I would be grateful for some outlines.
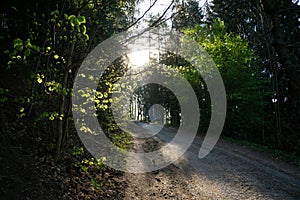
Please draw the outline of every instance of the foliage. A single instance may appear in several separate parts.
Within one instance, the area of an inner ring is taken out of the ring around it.
[[[299,53],[299,1],[294,1],[278,0],[274,1],[266,0],[259,1],[253,0],[243,2],[234,0],[223,1],[219,0],[214,0],[211,5],[208,17],[208,22],[210,25],[217,16],[225,22],[226,29],[239,35],[244,39],[249,40],[249,47],[255,51],[260,70],[263,83],[262,93],[266,93],[263,99],[264,105],[264,119],[266,119],[263,131],[266,136],[266,140],[262,140],[262,144],[266,141],[271,144],[275,144],[279,148],[290,151],[293,146],[293,152],[299,152],[299,140],[294,138],[299,137],[299,129],[300,97],[299,82],[300,78],[299,71],[300,66],[298,57]]]
[[[68,191],[65,191],[64,198],[71,198],[73,191],[71,191],[75,189],[77,198],[92,199],[99,199],[108,189],[113,188],[115,183],[112,178],[114,172],[109,169],[105,163],[106,159],[104,157],[98,160],[92,158],[83,160],[80,162],[76,163],[72,166],[70,170],[71,176],[64,180],[64,184],[68,185]]]
[[[112,143],[116,145],[118,147],[124,150],[128,149],[131,143],[132,137],[129,133],[119,132],[118,133],[112,134],[111,135]]]
[[[194,24],[200,24],[203,20],[204,16],[201,8],[199,4],[199,1],[193,0],[186,0],[188,1],[177,2],[176,6],[175,4],[176,12],[177,12],[172,22],[172,27],[176,29],[177,31],[181,31],[183,29],[187,27],[192,27],[196,25]]]
[[[217,20],[210,26],[197,26],[193,28],[185,30],[184,32],[198,42],[209,54],[213,59],[221,74],[225,85],[227,96],[228,105],[227,112],[227,120],[224,131],[226,134],[235,136],[239,135],[245,138],[249,136],[254,139],[260,131],[262,126],[261,122],[262,118],[262,97],[260,91],[261,83],[259,77],[260,73],[255,62],[254,52],[250,49],[249,49],[247,41],[242,40],[242,38],[226,31],[223,21]]]
[[[4,103],[8,101],[8,97],[7,97],[9,90],[8,89],[0,88],[0,103]]]
[[[28,102],[23,102],[20,108],[20,117],[30,116],[33,112],[38,113],[35,121],[41,123],[45,118],[49,120],[48,124],[49,128],[56,137],[56,156],[58,160],[63,141],[67,138],[70,127],[70,117],[72,86],[75,75],[82,61],[90,50],[100,42],[129,25],[133,18],[129,16],[133,13],[134,1],[85,1],[81,0],[75,1],[55,1],[49,6],[46,0],[37,2],[32,0],[24,7],[19,1],[8,4],[6,13],[8,29],[1,29],[1,37],[5,44],[2,50],[6,55],[7,59],[1,60],[7,62],[2,64],[8,68],[12,68],[16,65],[28,65],[34,68],[32,76],[31,95],[23,98],[31,100]],[[103,93],[104,98],[98,98],[97,108],[107,108],[108,101],[107,97],[107,93]],[[111,85],[110,81],[114,80],[108,80],[108,85]],[[23,15],[27,17],[20,17]]]
[[[84,153],[84,151],[83,147],[78,147],[74,146],[73,148],[72,155],[80,155]]]
[[[176,1],[174,9],[177,14],[172,15],[172,26],[195,39],[213,58],[222,75],[226,87],[228,103],[228,115],[224,132],[231,136],[277,147],[296,154],[300,152],[299,127],[300,98],[299,83],[299,6],[292,1],[276,0],[273,7],[270,0],[255,1],[257,0],[244,1],[230,0],[226,1],[214,0],[205,18],[197,0]],[[30,87],[23,86],[26,96],[15,97],[10,88],[0,86],[0,105],[8,103],[10,96],[17,105],[17,116],[21,119],[34,118],[34,128],[43,126],[56,141],[56,159],[59,159],[62,146],[72,128],[71,111],[71,97],[74,78],[81,63],[85,57],[97,44],[116,33],[127,29],[134,19],[135,0],[119,0],[115,1],[103,0],[84,1],[86,0],[64,1],[35,0],[23,1],[8,1],[1,9],[2,23],[0,29],[1,50],[0,48],[1,68],[11,70],[21,66],[32,73]],[[112,94],[120,77],[128,70],[123,58],[119,58],[108,67],[99,81],[95,101],[98,119],[104,130],[117,146],[123,149],[128,147],[131,138],[120,130],[113,118],[111,108]],[[210,101],[206,86],[199,73],[189,63],[175,55],[167,54],[160,63],[173,66],[187,78],[196,92],[200,105],[202,122],[207,125],[210,118]],[[149,85],[136,93],[140,109],[147,110],[154,103],[161,103],[170,112],[169,123],[177,127],[180,123],[180,110],[177,99],[169,90],[157,85]],[[74,155],[82,154],[82,150],[74,147]],[[155,94],[154,98],[142,99],[141,96]],[[18,85],[22,86],[23,82],[19,81]],[[206,131],[202,126],[200,131]],[[118,101],[125,100],[119,97]]]
[[[226,140],[233,143],[249,147],[252,149],[259,150],[257,151],[265,152],[271,155],[276,159],[284,160],[285,161],[293,164],[300,168],[300,157],[295,155],[292,153],[288,153],[285,151],[279,150],[276,146],[264,145],[263,145],[245,140],[234,139],[229,137],[222,137]]]

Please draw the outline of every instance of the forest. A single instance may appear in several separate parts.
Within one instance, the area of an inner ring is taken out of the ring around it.
[[[204,1],[190,0],[179,0],[165,1],[161,13],[151,13],[159,1],[155,0],[16,0],[1,2],[0,15],[0,63],[0,94],[1,172],[2,170],[0,195],[8,199],[19,199],[29,192],[29,199],[123,199],[121,188],[125,187],[123,182],[118,182],[125,173],[107,166],[105,157],[97,160],[88,151],[78,136],[73,119],[72,106],[73,86],[79,70],[86,57],[97,45],[111,37],[130,30],[150,28],[173,30],[191,38],[207,52],[214,62],[222,77],[225,86],[227,103],[226,118],[221,136],[224,140],[270,154],[274,158],[300,167],[300,0],[208,0]],[[114,95],[117,82],[130,70],[128,61],[139,58],[124,55],[113,61],[98,79],[94,102],[98,121],[106,135],[115,145],[124,150],[130,148],[134,139],[131,135],[118,126],[111,107],[115,100]],[[134,96],[127,100],[130,104],[126,115],[132,120],[150,124],[150,109],[155,103],[164,106],[164,122],[168,127],[179,128],[183,119],[179,101],[170,89],[158,84],[148,84],[134,91]],[[210,93],[204,79],[191,62],[171,52],[161,52],[157,55],[138,54],[150,63],[158,62],[162,67],[168,66],[180,73],[189,83],[194,91],[199,104],[200,115],[197,135],[205,136],[210,122],[212,107]],[[123,96],[116,101],[127,101]],[[82,129],[88,130],[89,126]]]

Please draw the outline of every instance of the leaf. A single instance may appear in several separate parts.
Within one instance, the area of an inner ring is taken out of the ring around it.
[[[6,64],[11,65],[15,63],[12,61],[8,61],[8,63]]]
[[[100,92],[98,92],[96,93],[97,97],[98,98],[102,99],[103,98],[103,94]]]
[[[18,51],[22,51],[23,49],[23,40],[22,40],[19,38],[18,38],[14,40],[13,43],[14,48],[18,50]]]
[[[15,48],[17,45],[22,45],[23,43],[23,41],[19,38],[15,39],[13,42]]]
[[[3,103],[8,101],[8,98],[6,97],[0,97],[0,103]]]
[[[81,23],[86,23],[86,20],[84,16],[80,16],[77,18],[81,25]]]
[[[35,45],[31,45],[30,48],[38,52],[42,51],[41,50],[41,48]]]
[[[68,18],[68,20],[72,20],[71,19],[75,18],[75,15],[70,15]]]
[[[24,107],[21,107],[20,110],[21,113],[24,112]]]
[[[83,27],[83,32],[81,33],[86,34],[86,26],[85,25],[81,26]]]
[[[39,77],[38,76],[37,81],[38,83],[42,83],[44,81]]]
[[[75,25],[75,19],[76,19],[75,15],[70,15],[68,18],[69,21],[70,19],[70,23],[73,28]]]
[[[86,38],[86,40],[89,40],[89,38],[88,34],[84,34],[84,35]]]
[[[38,83],[42,83],[43,81],[44,75],[37,74],[37,81]]]
[[[27,57],[30,55],[30,50],[28,49],[26,49],[24,53],[24,56]]]
[[[60,57],[57,55],[58,54],[54,55],[54,59],[58,59]]]
[[[58,15],[59,14],[59,10],[56,10],[52,11],[50,15]]]
[[[32,44],[31,45],[30,39],[27,39],[25,43],[25,45],[26,47],[31,48]]]
[[[75,26],[74,21],[75,20],[70,20],[70,23],[73,28]]]

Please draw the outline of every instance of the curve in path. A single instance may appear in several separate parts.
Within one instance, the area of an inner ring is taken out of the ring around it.
[[[288,164],[275,159],[264,153],[258,152],[242,146],[236,145],[220,139],[211,153],[203,159],[198,159],[198,154],[203,138],[197,136],[187,152],[175,163],[165,168],[153,173],[137,174],[127,174],[127,178],[129,185],[127,195],[128,199],[134,196],[139,199],[138,193],[144,194],[140,198],[147,199],[173,199],[174,196],[178,199],[280,199],[300,199],[300,170],[294,166]],[[176,134],[176,130],[171,128],[164,127],[155,137],[154,140],[161,145],[170,142]],[[155,124],[138,123],[144,128],[153,131],[157,129]],[[135,191],[133,196],[132,191]]]

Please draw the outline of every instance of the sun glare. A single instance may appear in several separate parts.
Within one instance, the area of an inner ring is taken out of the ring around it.
[[[129,61],[132,67],[135,68],[140,68],[144,66],[145,64],[149,63],[149,51],[145,50],[141,51],[136,51],[129,54],[128,55]]]

